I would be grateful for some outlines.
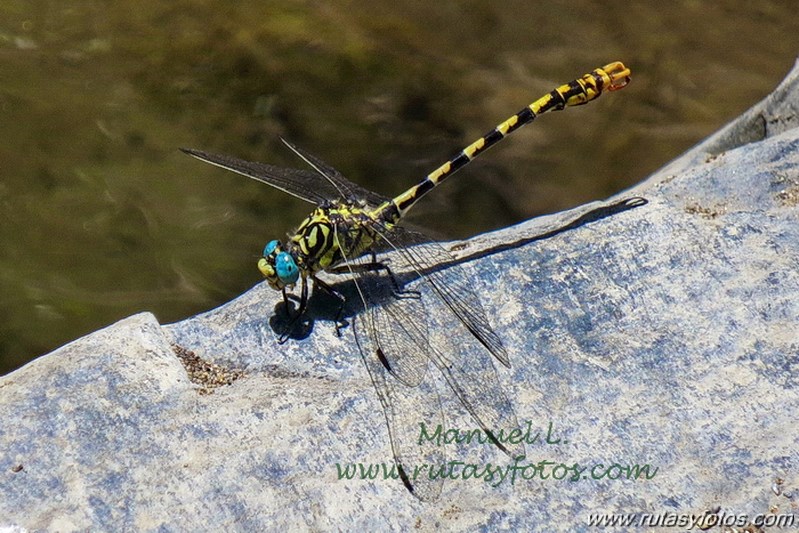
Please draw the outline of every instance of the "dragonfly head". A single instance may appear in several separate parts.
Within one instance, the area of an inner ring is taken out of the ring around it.
[[[296,261],[293,255],[285,250],[280,242],[275,239],[266,244],[263,253],[263,257],[258,260],[258,268],[273,289],[281,290],[288,286],[294,285],[299,278],[299,269]]]

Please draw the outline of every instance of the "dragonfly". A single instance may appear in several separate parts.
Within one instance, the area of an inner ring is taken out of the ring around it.
[[[524,453],[524,448],[500,442],[497,429],[518,427],[512,406],[499,383],[491,357],[507,368],[512,366],[506,348],[491,326],[470,279],[456,266],[440,267],[454,262],[450,252],[437,243],[398,224],[422,197],[511,133],[545,113],[591,102],[604,92],[620,90],[630,82],[630,70],[620,62],[613,62],[556,88],[514,114],[427,175],[422,181],[391,199],[357,185],[316,156],[281,138],[282,142],[311,168],[289,169],[188,148],[180,150],[200,160],[257,180],[316,206],[313,210],[284,241],[268,241],[256,265],[271,288],[282,292],[285,309],[289,312],[289,291],[300,285],[299,305],[279,342],[286,342],[292,327],[307,312],[309,279],[319,289],[337,298],[340,304],[335,323],[339,336],[346,299],[343,293],[318,277],[319,273],[350,274],[359,305],[352,325],[357,344],[383,407],[398,475],[410,492],[424,501],[438,498],[442,479],[418,468],[419,464],[431,465],[443,462],[443,450],[419,438],[420,420],[434,427],[442,418],[439,398],[426,378],[431,361],[471,416],[495,446],[513,458]],[[444,338],[428,323],[440,315],[441,310],[451,312],[462,333]]]

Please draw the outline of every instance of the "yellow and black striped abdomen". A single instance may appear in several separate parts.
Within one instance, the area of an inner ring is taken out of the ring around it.
[[[496,144],[512,132],[535,119],[538,115],[554,110],[561,110],[566,107],[585,104],[597,98],[605,90],[617,90],[623,88],[629,81],[630,71],[619,61],[594,70],[580,78],[558,87],[501,123],[491,131],[465,148],[455,156],[428,175],[423,181],[394,198],[392,202],[401,218],[419,199],[448,177],[462,168],[481,153]]]

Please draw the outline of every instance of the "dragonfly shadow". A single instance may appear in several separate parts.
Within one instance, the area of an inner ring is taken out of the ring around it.
[[[642,197],[630,197],[611,204],[601,206],[583,213],[572,221],[559,227],[545,232],[508,243],[503,243],[462,256],[449,262],[439,264],[436,268],[446,268],[451,266],[486,257],[509,250],[519,248],[530,243],[548,239],[565,232],[573,230],[594,222],[646,205],[650,202]],[[460,247],[457,245],[451,249],[456,252]]]
[[[340,336],[345,334],[355,316],[364,312],[365,308],[355,281],[351,279],[345,279],[332,283],[328,283],[329,287],[344,299],[342,300],[325,290],[321,290],[316,285],[311,292],[305,312],[298,318],[297,313],[300,303],[300,296],[288,292],[288,304],[282,300],[277,303],[269,320],[270,326],[282,341],[289,340],[303,340],[310,336],[317,321],[334,323]],[[358,285],[370,295],[370,305],[378,305],[390,298],[405,297],[403,294],[397,295],[397,291],[390,288],[396,285],[400,290],[419,276],[397,275],[390,278],[386,275],[370,274],[358,277]]]
[[[274,310],[269,320],[270,328],[281,338],[281,343],[288,339],[300,340],[309,337],[313,329],[315,319],[313,315],[310,311],[311,303],[309,300],[309,309],[302,315],[297,317],[297,311],[299,307],[299,297],[293,294],[288,294],[290,308],[286,301],[281,301],[275,305]]]

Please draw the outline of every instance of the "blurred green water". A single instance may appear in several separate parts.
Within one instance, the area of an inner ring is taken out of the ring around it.
[[[630,87],[585,107],[545,117],[513,136],[424,200],[415,221],[441,236],[464,237],[613,194],[636,182],[764,97],[790,68],[799,49],[799,26],[793,2],[681,1],[627,5],[585,1],[537,2],[303,2],[139,1],[4,1],[0,8],[0,374],[85,333],[141,310],[153,311],[162,322],[174,321],[225,302],[260,281],[254,259],[267,240],[285,235],[311,207],[245,178],[202,164],[177,152],[179,146],[195,147],[288,166],[300,166],[278,142],[280,134],[318,154],[356,182],[389,195],[402,191],[474,138],[554,86],[613,60],[622,60],[634,70]]]

